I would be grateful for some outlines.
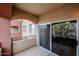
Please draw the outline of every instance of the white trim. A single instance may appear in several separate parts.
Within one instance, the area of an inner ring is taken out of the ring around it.
[[[52,54],[52,24],[50,24],[50,50]]]
[[[51,19],[54,20],[50,22],[46,22],[38,23],[40,25],[47,24],[60,22],[69,21],[75,20],[79,19],[79,18],[73,18],[69,19],[65,19],[59,20],[61,19],[57,20],[56,18],[57,21],[53,21],[56,20],[54,19],[55,20]]]
[[[41,24],[37,24],[39,25],[43,25],[50,24],[52,23],[45,23]]]
[[[60,56],[55,53],[48,50],[41,46],[38,46],[44,49],[49,52],[49,53],[48,57],[49,56],[52,54],[54,54],[56,56]]]
[[[78,32],[79,28],[79,20],[77,18],[77,22],[76,31],[77,38],[76,36],[77,40],[78,41],[79,41],[79,36],[78,38],[79,30]],[[78,56],[78,44],[76,47],[76,56]],[[77,42],[77,43],[78,43],[79,42]]]
[[[71,19],[65,19],[57,21],[53,21],[52,23],[63,22],[68,21],[77,20],[79,18],[73,18]]]
[[[35,31],[34,32],[36,36],[36,42],[38,47],[39,45],[39,25],[37,24],[35,24],[35,30],[34,28]]]
[[[43,48],[44,49],[50,53],[52,52],[43,47],[39,45],[39,47]]]
[[[48,55],[51,56],[52,53],[54,56],[59,56],[59,55],[53,52]]]

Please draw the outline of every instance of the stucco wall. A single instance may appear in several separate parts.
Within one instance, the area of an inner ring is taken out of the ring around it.
[[[18,37],[18,38],[22,36],[21,31],[21,21],[13,20],[11,20],[11,27],[16,26],[18,28],[18,32],[11,33],[11,38],[15,38]]]
[[[0,17],[11,18],[12,5],[13,4],[7,3],[0,3]]]
[[[11,39],[10,28],[10,20],[5,18],[0,17],[0,40],[3,50],[3,52],[7,53],[7,55],[11,55],[11,41],[10,37]]]
[[[64,20],[68,20],[74,18],[79,18],[79,4],[69,4],[67,5],[67,4],[63,6],[63,7],[55,9],[55,10],[50,11],[50,12],[40,16],[39,19],[39,23],[43,23],[54,22]]]
[[[35,46],[36,44],[36,39],[34,38],[31,39],[27,39],[29,40],[25,39],[17,41],[13,41],[13,54],[18,54],[16,53],[22,52],[22,51]],[[30,44],[29,45],[29,43],[30,43]]]
[[[10,22],[12,9],[12,4],[8,3],[0,3],[0,41],[3,48],[3,52],[8,54],[5,55],[11,55],[11,40],[10,27]]]
[[[34,22],[32,23],[37,23],[38,22],[37,17],[36,15],[33,15],[27,12],[22,11],[16,8],[14,8],[13,11],[12,20],[15,19],[24,19]]]

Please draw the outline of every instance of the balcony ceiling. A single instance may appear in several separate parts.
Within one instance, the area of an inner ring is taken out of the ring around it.
[[[60,7],[65,4],[61,3],[58,3],[60,4],[54,3],[18,3],[13,5],[15,6],[15,7],[26,12],[28,12],[38,16],[42,15],[48,12]]]

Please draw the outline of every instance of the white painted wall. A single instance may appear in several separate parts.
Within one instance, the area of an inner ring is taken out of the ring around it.
[[[35,24],[35,29],[34,33],[36,34],[36,43],[38,47],[39,45],[39,25],[37,24]]]

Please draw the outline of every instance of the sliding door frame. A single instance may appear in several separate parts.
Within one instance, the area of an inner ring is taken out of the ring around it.
[[[77,24],[76,29],[76,36],[77,34],[76,38],[78,46],[77,44],[76,48],[76,56],[79,56],[79,30],[78,32],[79,28],[79,19],[77,19],[77,23],[76,26]]]
[[[45,24],[40,24],[37,26],[42,25],[50,25],[50,50],[47,49],[41,46],[43,48],[48,51],[49,51],[50,54],[52,52],[51,48],[52,50],[52,45],[51,47],[52,43],[51,40],[52,42],[51,35],[52,37],[51,32],[51,23],[43,23]],[[40,39],[39,38],[39,40],[40,40]],[[40,47],[40,44],[39,45]]]
[[[78,43],[77,42],[78,45],[76,47],[76,56],[79,56],[79,45],[78,47],[79,43],[79,30],[78,32],[79,28],[79,19],[77,18],[72,18],[74,19],[70,19],[58,21],[47,22],[49,23],[38,24],[38,26],[41,25],[45,25],[49,24],[50,26],[50,51],[48,50],[50,53],[54,53],[52,51],[52,24],[55,23],[62,22],[75,20],[77,22],[76,25],[76,39]],[[43,48],[47,50],[47,49],[43,47]],[[56,52],[55,54],[57,55]],[[39,46],[40,46],[40,45],[39,44]],[[41,47],[42,47],[42,46],[41,45]]]

